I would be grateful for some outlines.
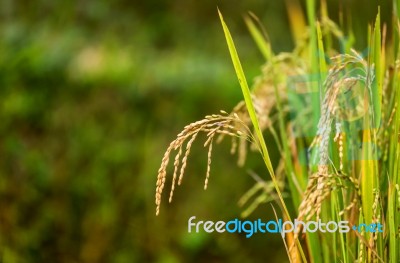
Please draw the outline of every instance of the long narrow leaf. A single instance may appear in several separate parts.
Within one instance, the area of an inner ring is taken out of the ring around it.
[[[246,106],[257,136],[258,142],[260,144],[262,156],[264,161],[271,176],[272,181],[276,190],[280,201],[287,219],[290,220],[290,215],[283,199],[272,165],[267,148],[257,117],[251,97],[250,89],[249,89],[244,72],[241,65],[234,43],[229,30],[227,26],[224,21],[223,17],[220,11],[218,10],[219,15],[225,36],[228,47],[231,57],[242,91],[245,101]],[[303,261],[307,262],[302,249],[297,239],[297,244],[299,251],[302,256]]]

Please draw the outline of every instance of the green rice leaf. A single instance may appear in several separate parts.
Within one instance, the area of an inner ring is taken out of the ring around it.
[[[267,61],[271,59],[272,54],[271,50],[271,46],[270,44],[263,33],[259,29],[254,22],[253,19],[255,19],[255,16],[251,15],[245,15],[244,20],[249,30],[249,31],[253,38],[257,46],[264,57]]]
[[[240,84],[245,101],[246,107],[255,130],[263,159],[269,172],[271,176],[272,181],[276,190],[283,209],[286,216],[290,221],[291,218],[282,196],[269,155],[268,151],[257,117],[251,97],[250,89],[249,89],[244,72],[241,65],[234,43],[229,30],[227,26],[224,21],[223,17],[221,13],[218,8],[219,15],[227,43],[231,58]],[[304,253],[300,244],[298,240],[296,240],[297,246],[304,262],[307,262]]]
[[[384,71],[381,58],[381,41],[380,18],[380,12],[379,10],[377,15],[374,29],[373,42],[374,40],[373,46],[375,70],[375,84],[372,90],[372,100],[374,111],[374,127],[380,127],[381,117],[382,91],[383,81],[383,77]]]

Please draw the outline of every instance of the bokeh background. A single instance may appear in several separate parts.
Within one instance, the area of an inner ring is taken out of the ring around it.
[[[290,51],[294,46],[291,36],[285,1],[232,1],[156,0],[136,1],[116,0],[51,1],[47,0],[27,1],[0,0],[0,262],[9,263],[42,262],[164,262],[286,262],[286,253],[279,235],[256,235],[249,239],[240,234],[187,234],[187,219],[194,215],[199,220],[229,220],[239,217],[243,208],[238,207],[237,200],[255,183],[246,170],[250,169],[268,180],[268,174],[257,154],[250,154],[244,168],[237,168],[236,157],[229,155],[229,141],[214,147],[210,184],[207,191],[203,190],[207,154],[200,141],[193,147],[183,185],[176,190],[173,203],[169,205],[165,194],[159,217],[155,216],[154,194],[157,172],[165,149],[185,125],[222,109],[229,111],[242,97],[231,62],[217,14],[217,5],[222,11],[234,37],[249,82],[259,74],[263,60],[243,23],[243,14],[250,10],[257,15],[268,31],[274,52]],[[340,10],[352,24],[357,39],[356,46],[362,50],[366,47],[367,24],[375,19],[378,4],[382,6],[384,19],[390,20],[389,1],[333,1],[328,1],[331,16],[337,23],[341,19]],[[265,204],[255,211],[249,219],[274,219],[271,204]],[[277,153],[271,144],[272,155],[276,162]]]

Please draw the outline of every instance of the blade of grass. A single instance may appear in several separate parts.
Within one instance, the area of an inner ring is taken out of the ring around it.
[[[381,118],[381,108],[382,98],[383,74],[384,74],[381,55],[381,40],[380,17],[380,10],[378,10],[378,15],[377,15],[374,29],[373,42],[374,40],[373,47],[375,70],[375,81],[374,86],[372,90],[372,98],[374,113],[374,127],[378,128],[380,126]]]
[[[291,218],[285,203],[282,196],[272,165],[264,138],[258,122],[257,116],[254,107],[251,97],[250,90],[247,83],[246,78],[241,65],[234,43],[229,30],[227,26],[224,21],[223,17],[221,13],[218,8],[218,12],[221,22],[232,61],[240,84],[245,101],[246,107],[255,130],[257,138],[261,148],[261,152],[263,159],[270,174],[273,183],[276,190],[284,212],[287,219],[291,220]],[[307,262],[303,250],[297,239],[296,243],[300,253],[304,261]]]
[[[400,12],[400,0],[393,0],[393,7],[394,11],[392,23],[393,25],[393,31],[392,36],[393,34],[394,53],[394,55],[395,59],[398,55],[398,53],[399,39],[400,39],[399,34],[399,27],[398,27]]]
[[[327,21],[329,20],[328,11],[328,6],[326,0],[321,0],[320,5],[321,21]],[[332,48],[332,35],[331,33],[327,33],[325,39],[326,46],[326,50],[331,50]]]
[[[394,13],[397,18],[400,18],[400,0],[393,0]]]
[[[372,140],[371,129],[366,129],[363,133],[363,140],[362,157],[361,164],[362,162],[361,173],[362,205],[362,208],[364,215],[366,225],[367,224],[371,224],[373,215],[372,207],[374,200],[374,196],[373,191],[377,184],[376,183],[375,164],[376,166],[374,153],[372,147]],[[367,117],[364,125],[368,125],[369,118]]]
[[[389,243],[390,263],[398,262],[397,261],[397,246],[395,220],[395,191],[394,186],[390,181],[389,183],[388,204],[388,210],[389,238]]]
[[[266,60],[268,61],[270,60],[272,55],[271,46],[265,34],[260,31],[253,21],[253,19],[256,20],[257,24],[260,25],[259,21],[256,16],[251,13],[248,15],[244,16],[244,20],[249,30],[249,31],[253,38],[260,51]]]
[[[313,127],[317,127],[321,114],[321,96],[323,92],[322,87],[318,82],[312,80],[311,76],[317,74],[319,75],[321,71],[318,64],[318,58],[319,52],[317,42],[318,41],[317,36],[316,19],[315,15],[316,9],[316,0],[306,0],[306,9],[308,21],[310,35],[309,48],[309,57],[311,72],[309,84],[312,91],[311,96],[311,105],[313,114],[312,119]],[[309,252],[314,262],[322,262],[322,258],[323,250],[318,234],[314,233],[307,233],[308,241]]]
[[[320,71],[318,63],[318,53],[317,40],[316,21],[315,17],[316,5],[315,0],[307,0],[306,3],[307,16],[308,20],[310,34],[309,49],[309,58],[311,69],[311,74],[309,80],[309,84],[312,90],[311,97],[311,106],[313,110],[313,127],[317,127],[320,117],[321,111],[320,109],[321,101],[320,97],[322,93],[317,82],[313,81],[311,76],[314,74],[318,74]]]
[[[331,208],[332,212],[332,219],[338,222],[341,220],[339,215],[340,211],[340,207],[338,193],[334,190],[331,195],[331,200],[332,204]],[[344,262],[348,262],[347,257],[346,251],[345,246],[346,248],[345,234],[340,232],[336,232],[335,234],[334,232],[334,243],[336,247],[336,242],[339,242],[340,245],[341,259]],[[334,262],[338,262],[336,255],[336,253],[334,253]],[[334,251],[337,249],[335,247]]]
[[[218,11],[223,28],[227,43],[228,47],[235,70],[237,76],[241,87],[247,109],[251,120],[254,127],[255,132],[261,148],[261,151],[264,161],[276,187],[280,198],[282,203],[284,204],[278,185],[276,181],[275,175],[266,145],[258,121],[252,100],[250,90],[247,83],[240,61],[238,57],[235,45],[228,29],[219,10]],[[289,214],[285,207],[285,213]]]
[[[318,21],[316,26],[317,30],[318,46],[318,50],[319,66],[320,75],[321,79],[321,83],[325,82],[324,81],[324,76],[326,75],[327,71],[327,67],[325,59],[325,54],[323,42],[323,38],[321,30],[320,24]]]
[[[282,235],[282,238],[285,248],[287,254],[290,262],[291,263],[293,262],[292,258],[296,258],[298,255],[297,251],[291,251],[288,247],[288,246],[284,237]],[[271,206],[273,210],[275,217],[275,218],[278,222],[279,219],[275,209],[273,205],[271,203]],[[289,243],[290,245],[290,241],[293,239],[289,239]]]
[[[285,0],[287,8],[286,8],[288,15],[292,36],[296,43],[299,43],[303,37],[304,33],[306,30],[306,24],[301,5],[299,0]]]
[[[390,263],[398,262],[399,253],[398,246],[399,246],[398,239],[396,236],[396,232],[399,226],[399,218],[397,215],[400,208],[400,204],[396,200],[396,194],[395,185],[399,183],[399,169],[398,165],[400,161],[399,137],[400,127],[400,114],[397,109],[394,116],[389,147],[389,185],[387,215],[387,223],[389,226],[389,241],[388,239],[389,247],[389,255],[388,255]],[[398,106],[399,104],[400,106],[399,75],[398,73],[393,76],[392,88],[395,94],[394,99]],[[395,49],[399,49],[398,48],[399,43],[396,43]],[[400,55],[397,51],[398,60]]]

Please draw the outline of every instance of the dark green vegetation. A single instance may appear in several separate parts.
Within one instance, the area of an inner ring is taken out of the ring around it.
[[[156,219],[154,212],[154,194],[155,174],[166,145],[184,125],[208,114],[233,107],[241,97],[217,15],[216,3],[223,12],[235,36],[235,40],[248,80],[259,74],[263,59],[245,28],[241,15],[249,9],[259,16],[268,30],[274,51],[289,51],[293,48],[285,6],[277,1],[247,1],[237,5],[230,2],[164,1],[81,1],[75,4],[68,1],[1,1],[0,6],[1,21],[0,29],[0,262],[265,262],[265,258],[278,262],[287,259],[280,238],[273,236],[256,236],[248,240],[242,236],[226,235],[190,235],[186,233],[187,219],[194,214],[199,218],[217,220],[237,217],[243,211],[235,203],[255,181],[245,172],[250,167],[265,178],[265,168],[258,156],[250,154],[244,169],[239,169],[234,165],[235,157],[228,156],[229,144],[215,146],[211,182],[206,193],[202,188],[206,159],[200,146],[194,147],[184,186],[174,193],[176,201]],[[355,46],[361,50],[366,47],[366,25],[375,21],[377,3],[355,1],[347,5],[343,4],[344,13],[362,6],[362,14],[353,14],[352,21],[356,38]],[[271,206],[264,205],[251,215],[255,218],[274,219]],[[381,4],[383,22],[390,21],[390,1]],[[332,1],[330,8],[333,18],[339,22],[339,5]],[[272,145],[269,149],[272,160],[276,162],[277,154]]]

